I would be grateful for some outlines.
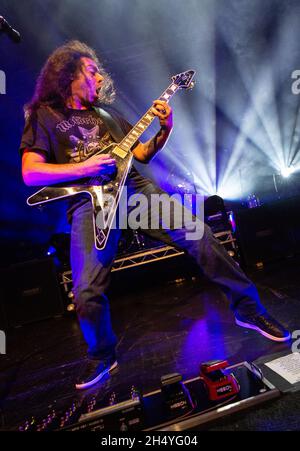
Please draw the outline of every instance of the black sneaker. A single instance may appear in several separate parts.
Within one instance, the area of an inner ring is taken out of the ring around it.
[[[80,377],[79,381],[75,384],[76,389],[87,389],[99,382],[108,374],[112,374],[118,365],[118,363],[115,358],[103,360],[99,362],[94,361],[89,364],[85,371],[85,374]]]
[[[265,314],[249,317],[243,317],[236,314],[235,319],[236,324],[242,327],[253,329],[259,332],[259,333],[273,341],[282,342],[288,341],[291,337],[290,333],[278,322],[274,319],[267,313],[263,313]]]

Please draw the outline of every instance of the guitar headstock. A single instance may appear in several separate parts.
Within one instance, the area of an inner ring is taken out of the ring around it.
[[[181,89],[191,89],[194,87],[195,83],[193,80],[195,75],[195,71],[194,70],[190,70],[178,74],[173,76],[172,77],[172,81]]]

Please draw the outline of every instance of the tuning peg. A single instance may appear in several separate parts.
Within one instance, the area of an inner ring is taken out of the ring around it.
[[[192,90],[194,87],[196,83],[195,81],[192,81],[188,87],[187,89],[190,90]]]

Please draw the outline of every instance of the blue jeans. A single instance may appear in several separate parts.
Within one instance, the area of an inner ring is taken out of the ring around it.
[[[71,234],[71,261],[76,309],[82,332],[88,345],[88,355],[97,358],[105,358],[113,353],[117,340],[112,328],[108,298],[105,293],[109,285],[111,268],[116,254],[121,231],[116,229],[112,229],[105,249],[101,251],[95,249],[92,222],[92,203],[88,201],[73,212]],[[266,311],[260,302],[256,287],[228,254],[224,247],[213,235],[209,227],[204,224],[204,236],[198,240],[186,240],[186,228],[167,230],[161,227],[155,230],[149,229],[143,229],[143,233],[175,247],[186,251],[194,260],[207,278],[218,285],[225,293],[229,300],[231,309],[241,316],[250,316],[262,314]],[[154,193],[163,193],[160,189],[151,183],[133,190],[128,183],[129,194],[137,191],[147,196]],[[148,210],[141,213],[149,216],[153,213]]]

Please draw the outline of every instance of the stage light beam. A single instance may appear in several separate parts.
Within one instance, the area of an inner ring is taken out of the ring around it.
[[[291,176],[295,171],[295,168],[292,166],[285,166],[280,169],[280,174],[281,172],[282,177],[287,178]]]

